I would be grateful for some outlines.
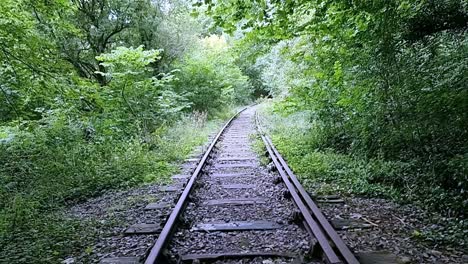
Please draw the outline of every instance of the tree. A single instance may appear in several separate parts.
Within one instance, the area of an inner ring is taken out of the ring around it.
[[[257,74],[272,94],[282,96],[278,108],[285,113],[305,110],[310,112],[315,128],[310,134],[312,149],[332,149],[337,152],[359,158],[401,162],[411,168],[408,179],[404,181],[390,175],[378,177],[380,182],[405,191],[405,182],[417,183],[421,188],[422,200],[428,198],[426,193],[454,196],[449,207],[461,214],[460,205],[467,201],[466,190],[468,182],[461,171],[466,171],[468,106],[467,47],[466,22],[468,15],[468,7],[464,1],[456,0],[431,1],[386,0],[370,1],[320,0],[282,1],[278,0],[268,1],[209,1],[198,1],[197,5],[214,19],[215,23],[231,33],[243,33],[248,38],[260,39],[269,45],[268,54],[257,54],[255,68],[261,73]],[[255,54],[255,46],[243,45],[245,49]],[[444,210],[445,202],[432,204]]]
[[[29,1],[15,1],[7,0],[0,3],[0,12],[2,16],[0,24],[0,39],[2,44],[0,48],[0,97],[0,121],[28,119],[37,119],[42,115],[36,109],[53,103],[57,96],[65,94],[65,88],[60,85],[67,76],[60,76],[56,73],[69,70],[68,64],[61,61],[53,41],[38,31],[39,23],[34,16]],[[60,18],[51,16],[54,20]]]
[[[175,121],[181,111],[189,106],[186,102],[184,98],[178,95],[166,87],[173,82],[174,77],[172,73],[160,74],[160,76],[152,76],[149,65],[160,59],[161,50],[144,50],[142,46],[136,48],[131,48],[119,47],[109,53],[96,57],[106,72],[97,72],[108,80],[112,80],[108,86],[106,86],[102,98],[103,101],[102,106],[108,118],[114,118],[114,124],[124,121],[120,125],[131,133],[140,132],[143,137],[151,133],[158,127],[167,122]],[[126,120],[133,120],[131,123]]]
[[[190,101],[192,110],[214,112],[227,105],[239,103],[244,103],[251,99],[252,89],[247,77],[244,75],[239,67],[235,65],[235,58],[231,52],[225,38],[222,36],[213,35],[202,39],[198,42],[198,47],[193,48],[184,58],[176,63],[175,67],[179,69],[176,74],[177,80],[174,89],[177,93],[184,95]]]

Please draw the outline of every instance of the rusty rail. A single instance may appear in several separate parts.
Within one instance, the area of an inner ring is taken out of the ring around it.
[[[248,108],[246,107],[241,110],[230,119],[223,127],[218,133],[211,143],[201,159],[192,175],[183,192],[180,196],[173,210],[165,224],[157,240],[151,249],[145,261],[145,264],[166,263],[164,259],[163,252],[164,249],[171,237],[177,222],[182,213],[186,208],[189,196],[199,175],[200,175],[207,161],[212,154],[212,150],[217,143],[219,139],[226,129],[237,116]]]
[[[326,261],[333,264],[343,263],[350,264],[359,264],[359,262],[325,217],[316,204],[315,204],[310,196],[300,183],[297,178],[289,167],[284,159],[280,154],[273,144],[270,138],[266,135],[261,126],[257,112],[256,115],[256,124],[268,153],[290,193],[294,201],[301,212],[307,225],[317,240],[324,254]],[[334,247],[329,243],[329,239],[333,242]]]

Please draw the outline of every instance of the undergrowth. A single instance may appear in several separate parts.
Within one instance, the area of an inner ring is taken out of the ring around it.
[[[461,246],[468,244],[466,240],[466,232],[468,223],[463,217],[463,211],[466,207],[463,196],[444,189],[434,184],[431,180],[431,171],[425,171],[423,162],[417,160],[401,161],[390,161],[382,159],[370,159],[354,154],[340,153],[330,148],[320,148],[319,143],[321,135],[314,123],[311,112],[304,111],[286,115],[275,113],[273,105],[267,103],[262,106],[261,110],[262,122],[275,145],[305,186],[314,193],[321,195],[332,194],[351,195],[386,198],[402,203],[411,203],[431,211],[437,211],[446,216],[445,218],[435,213],[433,221],[439,222],[437,230],[428,230],[422,233],[418,233],[418,239],[440,243],[453,244]],[[458,217],[450,216],[454,212],[458,212]]]
[[[61,258],[77,251],[82,252],[86,250],[83,246],[90,243],[98,234],[93,233],[93,223],[88,221],[82,222],[67,218],[62,209],[114,189],[125,189],[139,185],[166,181],[178,170],[178,165],[194,148],[207,140],[208,135],[219,127],[219,118],[208,121],[205,113],[188,115],[169,127],[162,127],[153,133],[143,141],[135,139],[115,139],[96,135],[91,139],[87,139],[82,129],[56,122],[32,131],[15,131],[5,132],[0,143],[0,225],[0,263],[59,263]],[[220,118],[229,115],[232,111],[224,111]]]

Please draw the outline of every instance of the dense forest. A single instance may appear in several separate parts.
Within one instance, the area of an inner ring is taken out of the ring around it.
[[[1,0],[0,5],[0,244],[3,254],[18,257],[12,263],[40,262],[51,263],[75,251],[85,250],[86,241],[94,239],[92,235],[79,239],[87,225],[67,219],[60,213],[62,209],[113,189],[121,189],[166,179],[177,170],[175,164],[182,159],[238,107],[255,101],[264,102],[262,113],[273,139],[304,183],[347,194],[389,198],[404,203],[413,203],[446,216],[445,235],[423,234],[441,243],[464,243],[464,234],[452,230],[466,230],[468,201],[468,2],[461,0],[393,0],[351,1],[347,0],[253,1],[123,0]],[[23,252],[24,243],[34,244],[33,251]]]

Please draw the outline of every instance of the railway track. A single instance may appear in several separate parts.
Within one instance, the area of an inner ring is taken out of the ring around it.
[[[129,228],[129,235],[145,235],[159,233],[158,238],[145,257],[128,257],[104,259],[100,263],[114,263],[119,264],[142,263],[148,264],[159,263],[338,263],[354,264],[359,262],[340,237],[302,186],[272,143],[268,136],[264,134],[254,107],[250,107],[241,111],[226,124],[215,137],[203,155],[196,162],[191,175],[181,175],[174,177],[175,185],[165,190],[176,194],[177,202],[163,224],[141,224]],[[252,135],[259,133],[267,151],[264,153],[271,162],[268,168],[261,166],[259,157],[252,149]],[[160,204],[149,204],[148,210],[157,210],[165,206]]]

